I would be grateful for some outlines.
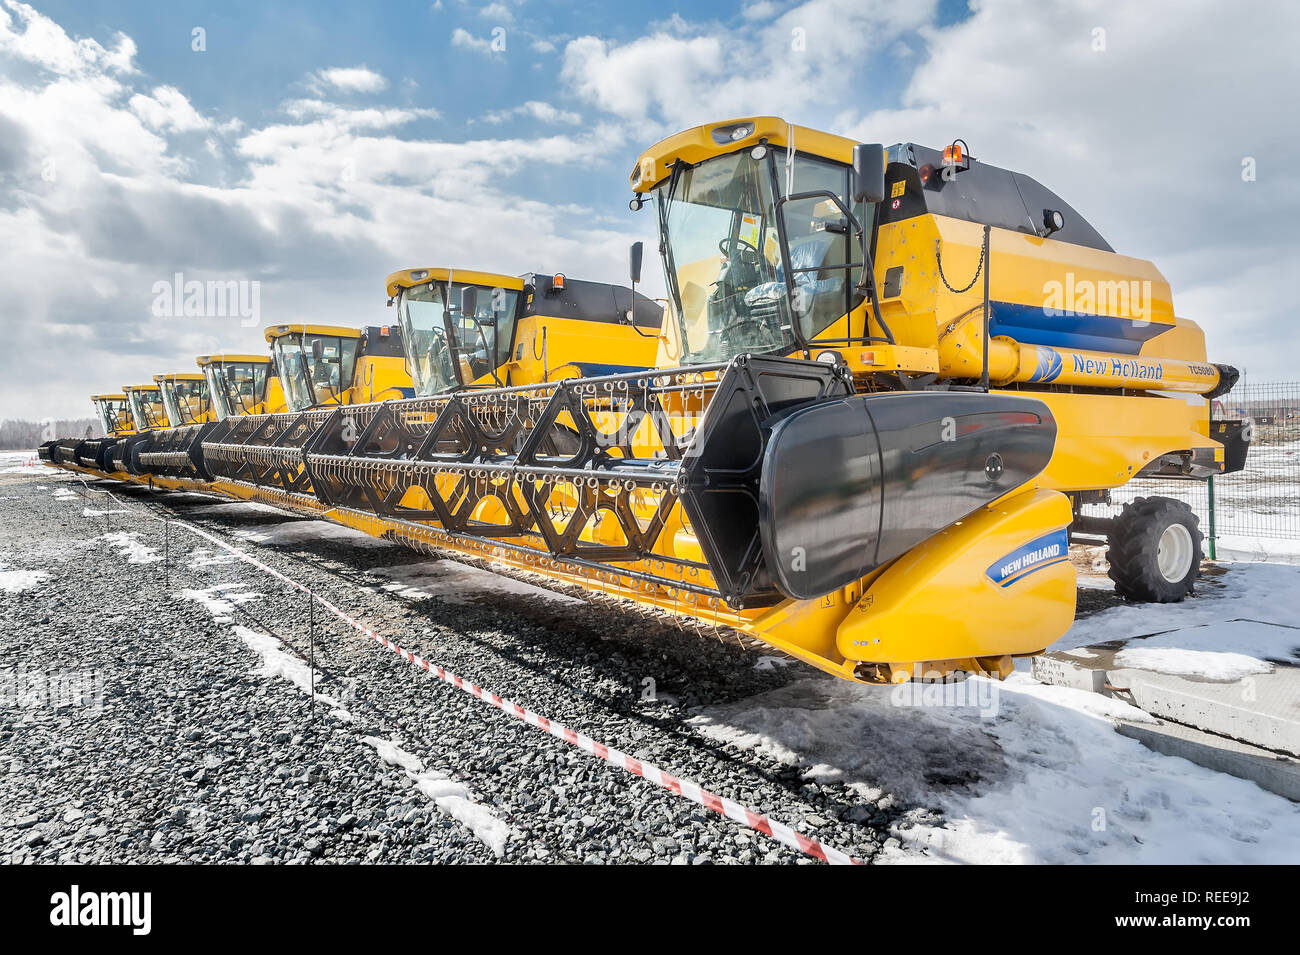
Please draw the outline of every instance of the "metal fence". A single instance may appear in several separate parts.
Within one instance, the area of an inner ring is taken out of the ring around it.
[[[1184,500],[1198,515],[1206,538],[1206,554],[1213,557],[1218,550],[1300,553],[1300,382],[1242,382],[1228,395],[1214,401],[1213,417],[1250,420],[1251,443],[1244,470],[1205,481],[1137,480],[1111,491],[1111,505],[1086,505],[1083,512],[1100,516],[1113,516],[1122,505],[1138,497],[1158,495]],[[1274,542],[1297,541],[1296,547],[1276,546]]]

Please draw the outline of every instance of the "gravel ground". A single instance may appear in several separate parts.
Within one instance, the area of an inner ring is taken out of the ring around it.
[[[872,803],[842,786],[810,779],[757,753],[708,740],[687,722],[695,709],[739,700],[809,676],[807,667],[740,645],[734,634],[714,633],[613,600],[549,584],[545,592],[263,507],[108,484],[118,502],[57,471],[0,477],[0,690],[0,856],[14,862],[475,862],[810,863],[808,858],[522,724],[421,672],[317,609],[309,618],[307,598],[195,536],[156,518],[184,519],[256,555],[413,651],[524,705],[870,862],[898,827],[941,822],[932,810],[887,793]],[[1093,612],[1113,599],[1106,593],[1081,591]],[[952,766],[935,766],[933,785],[960,778]],[[311,706],[306,661],[314,659],[316,703]]]
[[[256,507],[213,507],[220,499],[109,486],[124,500],[116,504],[55,472],[0,482],[0,571],[35,571],[49,576],[14,593],[0,588],[6,697],[0,720],[0,854],[14,862],[480,862],[809,863],[810,859],[537,731],[431,678],[317,610],[310,642],[307,599],[177,527],[169,531],[149,514],[183,518],[257,555],[415,652],[526,706],[870,861],[897,825],[934,818],[930,811],[886,796],[869,804],[842,786],[816,783],[762,756],[707,740],[686,722],[694,708],[743,698],[809,675],[807,668],[739,646],[736,640],[602,598],[562,601],[482,586],[468,597],[453,579],[430,597],[373,571],[429,564],[430,558],[399,546],[315,535],[295,519]],[[283,675],[270,675],[237,628],[276,635],[284,652],[316,664],[318,703]],[[390,742],[423,765],[404,767],[383,761],[371,739]],[[100,702],[68,701],[80,677]]]

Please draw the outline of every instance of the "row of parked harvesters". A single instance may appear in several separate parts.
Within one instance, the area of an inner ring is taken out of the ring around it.
[[[960,140],[940,151],[909,143],[882,148],[760,117],[696,127],[661,141],[639,157],[631,175],[632,209],[654,206],[667,291],[666,309],[639,294],[641,244],[631,248],[631,287],[566,279],[562,274],[507,275],[433,268],[398,271],[385,284],[398,321],[359,329],[297,324],[266,329],[271,354],[202,356],[199,370],[93,398],[107,438],[51,442],[40,451],[51,464],[160,488],[206,491],[320,515],[368,533],[594,589],[740,631],[838,676],[871,683],[1009,673],[1014,657],[1041,652],[1071,626],[1077,593],[1069,542],[1105,539],[1115,587],[1132,600],[1179,601],[1194,587],[1203,539],[1192,511],[1171,497],[1142,497],[1108,520],[1081,512],[1133,478],[1200,479],[1244,466],[1247,434],[1239,422],[1210,420],[1210,401],[1233,387],[1236,370],[1207,362],[1202,330],[1174,314],[1169,286],[1152,263],[1118,254],[1072,207],[1030,177],[974,160]]]

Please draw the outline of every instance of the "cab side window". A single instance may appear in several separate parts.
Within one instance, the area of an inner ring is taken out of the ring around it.
[[[794,284],[793,310],[805,338],[811,339],[861,303],[863,295],[856,287],[857,272],[861,267],[861,251],[856,234],[837,204],[822,196],[789,201],[783,205],[782,215],[789,251],[789,267]],[[841,165],[796,155],[792,195],[825,190],[837,196],[848,206],[850,170]],[[869,211],[860,205],[852,211],[864,228],[870,229],[870,223],[862,220],[861,215]]]

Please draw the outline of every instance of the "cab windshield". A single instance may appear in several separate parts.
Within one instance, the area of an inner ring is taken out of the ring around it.
[[[173,426],[198,424],[198,419],[209,411],[208,386],[206,380],[192,379],[164,379],[159,382],[163,404],[168,420]]]
[[[113,433],[115,424],[109,404],[106,399],[94,399],[93,402],[99,422],[105,435],[110,435]]]
[[[343,403],[343,392],[351,386],[360,339],[307,333],[292,333],[275,339],[274,352],[278,372],[285,392],[287,404],[292,411],[302,411],[315,406],[333,403]],[[318,340],[320,357],[315,356]]]
[[[828,192],[847,207],[850,200],[849,166],[796,154],[791,164],[787,151],[763,147],[711,158],[694,166],[676,165],[674,175],[655,189],[668,285],[683,342],[682,361],[692,363],[723,361],[744,353],[787,353],[823,332],[863,302],[854,270],[861,269],[860,244],[841,208]],[[869,227],[872,208],[854,207],[853,216]],[[818,195],[781,201],[783,196],[801,196],[810,192]]]
[[[265,362],[214,362],[203,367],[214,412],[221,419],[237,414],[249,414],[256,405],[265,401],[269,365]]]
[[[496,385],[495,371],[509,351],[519,296],[518,291],[452,282],[433,282],[402,290],[399,311],[404,347],[417,395],[429,395],[472,383],[490,375]]]
[[[125,398],[119,399],[112,399],[104,398],[96,402],[105,430],[105,435],[111,435],[132,428],[133,417],[128,402]]]
[[[137,430],[142,431],[166,427],[168,423],[160,393],[157,389],[147,391],[131,391],[128,395],[133,419]]]

